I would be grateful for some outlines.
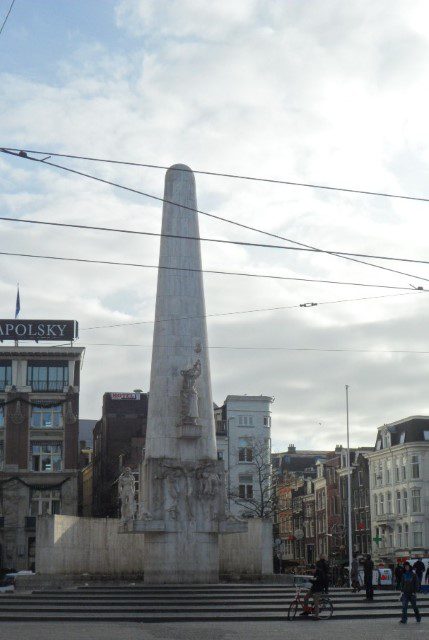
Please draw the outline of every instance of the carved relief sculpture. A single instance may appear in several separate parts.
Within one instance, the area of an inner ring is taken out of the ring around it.
[[[199,417],[198,402],[198,393],[196,387],[196,381],[201,374],[201,361],[198,359],[192,367],[186,370],[180,372],[183,378],[183,384],[181,392],[181,410],[182,424],[196,425]]]
[[[136,509],[135,496],[135,479],[131,470],[128,466],[120,476],[118,482],[119,495],[121,503],[121,522],[127,522],[134,519]]]

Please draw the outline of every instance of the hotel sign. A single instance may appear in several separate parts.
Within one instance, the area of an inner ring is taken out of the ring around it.
[[[6,320],[0,319],[0,342],[7,341],[72,341],[78,337],[78,323],[73,320],[22,320],[18,319],[12,320]]]
[[[138,392],[131,393],[111,392],[110,396],[112,400],[140,400],[140,393]]]

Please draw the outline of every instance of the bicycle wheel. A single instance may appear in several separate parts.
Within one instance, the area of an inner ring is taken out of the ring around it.
[[[331,618],[333,614],[333,606],[332,601],[328,598],[324,598],[326,599],[321,599],[319,605],[319,615],[320,619],[326,620]]]
[[[299,606],[297,600],[296,602],[295,600],[290,603],[287,616],[287,619],[291,621],[295,619]]]

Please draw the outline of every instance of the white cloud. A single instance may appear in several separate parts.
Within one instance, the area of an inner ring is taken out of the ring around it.
[[[350,3],[253,0],[226,2],[123,0],[116,5],[116,21],[128,45],[124,51],[112,50],[108,41],[81,44],[77,38],[74,54],[58,60],[56,76],[41,82],[12,74],[2,74],[4,144],[167,165],[183,161],[192,167],[376,190],[427,194],[428,132],[425,97],[429,62],[429,39],[421,25],[427,23],[427,3],[395,1]],[[344,383],[352,385],[357,444],[372,442],[374,426],[413,413],[426,413],[427,358],[423,356],[224,350],[212,350],[212,375],[216,401],[232,392],[275,394],[274,431],[276,441],[332,445],[341,440]],[[332,249],[425,257],[428,205],[197,175],[200,208],[310,244]],[[411,296],[209,320],[209,333],[213,346],[280,346],[372,349],[425,348],[424,298]],[[16,280],[21,282],[23,313],[77,316],[82,327],[153,317],[156,271],[1,258],[0,289],[4,316],[13,309]],[[32,218],[159,231],[161,204],[50,168],[5,157],[0,159],[1,211]],[[244,271],[406,285],[421,282],[327,256],[204,244],[203,257],[205,267]],[[1,246],[7,250],[156,264],[159,242],[145,238],[42,228],[1,222]],[[206,275],[208,313],[376,295],[388,291]],[[106,389],[148,387],[150,349],[88,347],[83,374],[82,412],[96,418],[101,410],[101,395]],[[61,163],[161,196],[164,174],[155,170],[57,160]],[[81,333],[82,343],[151,343],[151,325]],[[276,240],[202,217],[200,221],[202,235],[270,242]],[[393,263],[394,268],[429,277],[425,267]],[[322,436],[313,426],[321,420],[325,424]]]

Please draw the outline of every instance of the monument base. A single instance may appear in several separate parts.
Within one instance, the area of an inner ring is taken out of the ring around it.
[[[149,584],[196,583],[219,583],[219,561],[218,538],[216,533],[203,533],[175,532],[156,533],[147,531],[145,535],[144,582]]]

